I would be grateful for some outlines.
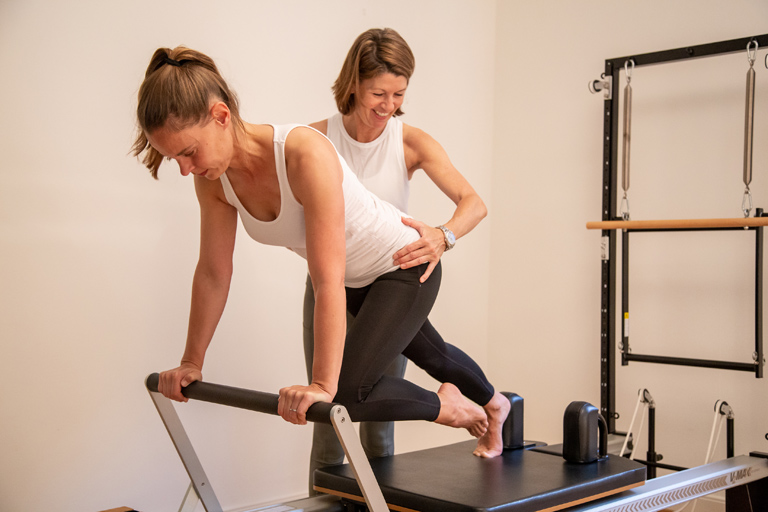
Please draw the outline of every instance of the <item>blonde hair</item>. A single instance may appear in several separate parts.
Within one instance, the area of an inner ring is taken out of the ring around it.
[[[410,48],[406,42],[395,30],[388,28],[382,29],[370,29],[359,35],[350,49],[343,64],[341,71],[332,88],[338,110],[343,116],[351,113],[355,105],[355,93],[363,80],[373,78],[383,73],[391,73],[397,76],[404,76],[408,82],[415,69],[415,58]],[[399,107],[393,115],[398,116],[404,113]]]
[[[205,121],[209,115],[211,101],[221,101],[229,108],[236,128],[243,128],[244,124],[240,116],[237,96],[229,87],[219,72],[213,60],[200,52],[183,47],[177,47],[173,49],[160,48],[155,51],[151,59],[139,91],[137,113],[138,134],[132,148],[132,154],[137,157],[144,151],[143,163],[150,171],[151,175],[156,179],[163,156],[149,144],[146,134],[165,126],[178,130]]]

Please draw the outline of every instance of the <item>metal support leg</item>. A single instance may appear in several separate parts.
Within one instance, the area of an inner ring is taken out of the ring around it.
[[[149,393],[189,476],[191,481],[190,488],[202,504],[206,512],[222,512],[222,509],[212,488],[201,464],[187,435],[172,402],[159,393],[150,391]],[[188,512],[194,509],[194,505],[191,509],[186,505],[194,501],[190,495],[190,490],[188,490],[179,512]]]
[[[207,512],[222,512],[222,509],[188,437],[171,400],[165,397],[157,391],[158,374],[152,374],[147,379],[147,388],[152,399],[191,480],[191,484],[178,512],[193,512],[199,501]],[[315,404],[307,413],[309,421],[323,421],[332,423],[352,468],[368,508],[369,512],[388,512],[388,507],[365,454],[356,431],[345,407],[337,404]],[[277,395],[201,382],[196,382],[184,389],[185,397],[272,414],[277,414]],[[320,407],[313,414],[313,408]]]
[[[192,483],[190,483],[184,498],[178,512],[194,512],[197,506],[200,501],[199,497],[196,492]]]
[[[332,423],[349,461],[367,505],[371,512],[388,512],[388,508],[365,453],[346,409],[341,406],[333,407],[331,417]]]

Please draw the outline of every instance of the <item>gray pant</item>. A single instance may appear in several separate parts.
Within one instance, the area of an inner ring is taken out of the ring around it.
[[[315,469],[327,466],[342,464],[344,459],[344,452],[331,425],[314,423],[312,448],[310,458],[309,483],[309,496],[317,494],[313,489],[313,474]],[[361,442],[368,458],[390,456],[394,454],[394,422],[361,422],[360,427]],[[314,347],[313,321],[314,317],[314,295],[311,280],[307,277],[303,308],[303,335],[305,359],[308,377],[311,383],[311,378]],[[386,374],[395,377],[404,378],[407,360],[404,356],[400,354],[387,369]]]

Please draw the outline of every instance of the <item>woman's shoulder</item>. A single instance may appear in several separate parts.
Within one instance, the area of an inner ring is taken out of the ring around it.
[[[300,124],[285,125],[280,129],[285,135],[286,143],[290,140],[294,141],[298,140],[304,143],[308,143],[325,144],[329,143],[327,136],[316,126],[319,123],[313,123],[308,125]],[[277,126],[275,130],[279,130]]]
[[[322,133],[322,134],[327,136],[328,132],[328,119],[324,119],[324,120],[319,121],[309,124],[308,126],[317,130]]]
[[[292,125],[290,129],[286,134],[284,143],[286,154],[309,156],[327,153],[335,156],[336,152],[333,146],[327,137],[312,125]]]
[[[272,131],[270,143],[282,144],[287,150],[290,146],[296,149],[302,149],[298,145],[305,144],[313,145],[322,144],[328,140],[326,136],[314,126],[310,125],[295,123],[289,124],[281,124],[267,125]]]
[[[437,142],[434,138],[425,131],[416,127],[403,123],[403,143],[406,149],[420,153],[427,151]]]

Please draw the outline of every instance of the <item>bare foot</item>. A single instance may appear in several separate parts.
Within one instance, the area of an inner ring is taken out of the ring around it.
[[[511,409],[511,405],[508,398],[497,391],[491,400],[483,407],[488,419],[488,427],[487,431],[479,440],[476,448],[472,454],[480,457],[489,458],[499,456],[503,451],[503,439],[502,437],[503,425]]]
[[[443,383],[437,393],[440,399],[441,407],[436,423],[457,428],[464,428],[468,430],[470,434],[477,438],[485,435],[488,427],[488,419],[483,409],[467,400],[461,393],[455,385],[448,383]]]

